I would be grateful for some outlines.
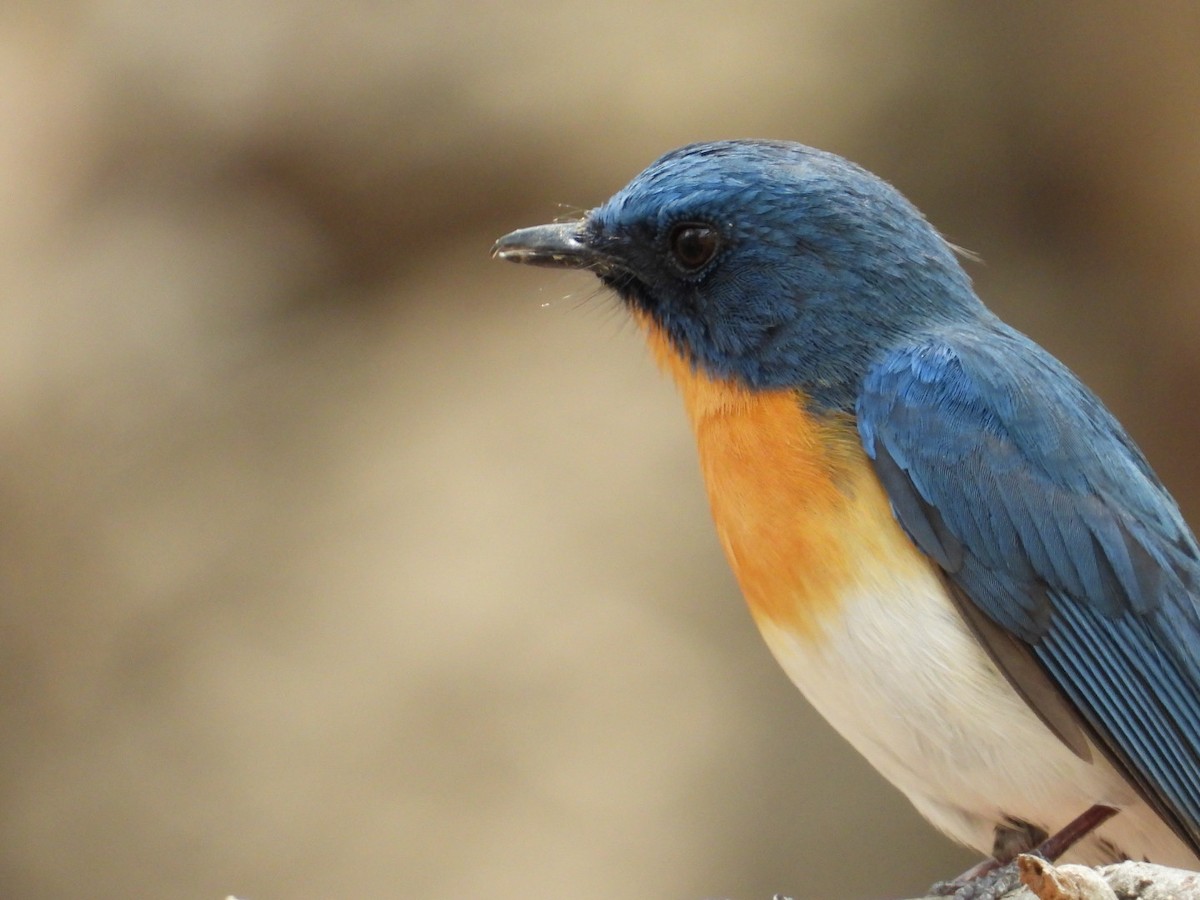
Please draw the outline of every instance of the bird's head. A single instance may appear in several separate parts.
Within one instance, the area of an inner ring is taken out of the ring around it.
[[[951,248],[912,205],[886,183],[842,158],[797,144],[759,141],[730,141],[685,146],[660,158],[601,206],[575,221],[518,230],[498,241],[492,253],[499,258],[536,265],[591,269],[645,320],[662,331],[678,354],[713,378],[733,380],[753,389],[799,388],[814,402],[827,409],[849,409],[866,366],[899,339],[982,310]]]

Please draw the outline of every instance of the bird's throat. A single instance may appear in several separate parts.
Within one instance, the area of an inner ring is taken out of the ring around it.
[[[782,628],[803,638],[818,639],[830,619],[837,617],[841,600],[862,576],[864,567],[895,563],[892,551],[907,557],[914,549],[894,521],[886,498],[863,450],[852,418],[843,414],[815,414],[806,408],[805,397],[799,390],[752,390],[734,382],[712,378],[679,353],[657,325],[640,316],[657,362],[676,380],[692,424],[717,533],[751,611],[761,627]]]

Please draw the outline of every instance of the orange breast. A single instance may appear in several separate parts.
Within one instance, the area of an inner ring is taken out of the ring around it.
[[[807,638],[818,638],[824,621],[836,616],[842,599],[860,582],[864,568],[876,572],[894,562],[904,565],[920,564],[916,551],[895,522],[886,497],[869,464],[850,416],[816,416],[806,410],[803,395],[793,390],[751,391],[732,382],[715,380],[699,372],[671,346],[659,329],[643,319],[654,354],[679,386],[696,435],[701,466],[718,535],[755,619]]]

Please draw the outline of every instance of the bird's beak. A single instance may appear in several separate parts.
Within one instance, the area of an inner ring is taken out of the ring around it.
[[[494,245],[491,252],[493,258],[542,267],[573,268],[589,268],[600,260],[600,256],[587,241],[583,230],[584,220],[536,226],[517,230],[500,238]]]

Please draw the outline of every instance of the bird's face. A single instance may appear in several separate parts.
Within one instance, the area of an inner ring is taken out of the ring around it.
[[[854,379],[878,349],[899,333],[975,300],[950,248],[898,192],[865,171],[840,158],[796,144],[736,141],[686,146],[660,158],[608,201],[577,221],[521,230],[499,240],[493,253],[499,257],[532,264],[590,269],[651,325],[660,329],[680,354],[713,377],[736,380],[752,388],[802,387],[823,406],[845,407]]]

